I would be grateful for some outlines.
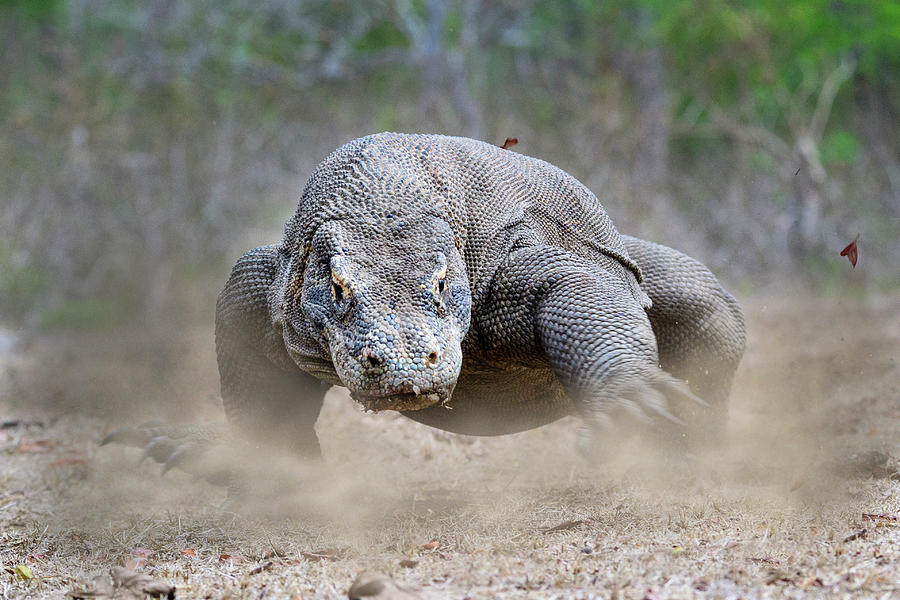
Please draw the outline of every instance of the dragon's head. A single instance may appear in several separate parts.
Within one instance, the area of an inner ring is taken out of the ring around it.
[[[369,227],[345,220],[326,221],[317,229],[308,247],[299,300],[300,313],[313,328],[320,347],[330,353],[336,374],[358,402],[369,409],[414,410],[449,401],[462,365],[461,343],[470,325],[471,294],[465,266],[453,231],[445,221],[428,216],[408,219],[394,218]]]

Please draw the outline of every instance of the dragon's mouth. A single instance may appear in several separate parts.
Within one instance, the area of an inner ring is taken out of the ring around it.
[[[439,404],[447,407],[451,394],[449,390],[437,390],[425,393],[401,393],[381,395],[372,395],[361,393],[351,393],[352,397],[367,410],[377,411],[384,410],[393,410],[401,412],[419,410]]]

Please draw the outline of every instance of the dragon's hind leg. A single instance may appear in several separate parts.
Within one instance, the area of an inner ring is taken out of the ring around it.
[[[709,403],[710,408],[686,407],[690,414],[682,416],[701,437],[716,438],[723,428],[733,376],[745,349],[745,328],[743,314],[737,302],[703,264],[671,248],[629,236],[623,236],[629,256],[638,264],[644,275],[642,287],[653,303],[647,311],[657,341],[659,360],[664,370],[687,382],[694,393]]]

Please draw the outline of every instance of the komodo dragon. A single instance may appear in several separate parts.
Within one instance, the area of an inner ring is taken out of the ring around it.
[[[255,248],[239,258],[216,304],[216,346],[222,396],[229,423],[243,439],[270,448],[316,457],[320,448],[314,427],[328,387],[343,386],[367,410],[395,410],[426,425],[462,434],[497,435],[530,429],[576,413],[591,427],[606,427],[622,413],[658,423],[685,417],[704,423],[700,435],[711,435],[725,412],[732,379],[746,344],[741,307],[702,264],[671,248],[619,234],[597,197],[571,175],[546,162],[472,139],[434,135],[384,133],[353,140],[330,154],[312,173],[280,243]],[[148,446],[148,453],[168,467],[181,464],[198,446],[190,436],[165,436],[165,428],[149,427],[116,431],[103,440]],[[687,396],[707,405],[705,409],[684,400]]]

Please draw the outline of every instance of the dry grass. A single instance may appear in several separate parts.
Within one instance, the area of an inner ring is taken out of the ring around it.
[[[49,423],[48,410],[5,407],[2,411],[45,419],[46,425],[3,429],[0,486],[0,585],[6,597],[56,597],[116,565],[128,564],[176,585],[178,597],[344,598],[353,578],[363,570],[380,571],[443,598],[581,598],[896,597],[900,592],[900,522],[863,514],[900,514],[900,481],[883,478],[846,478],[832,469],[850,451],[878,449],[900,457],[900,297],[862,303],[835,301],[749,306],[750,348],[736,383],[728,445],[711,455],[671,458],[638,440],[627,440],[613,463],[593,468],[574,455],[576,422],[568,419],[539,430],[500,438],[468,438],[434,431],[392,414],[363,415],[338,391],[331,392],[318,427],[325,455],[325,469],[289,468],[260,504],[241,516],[218,510],[225,493],[175,472],[160,480],[156,465],[135,466],[136,452],[117,448],[97,448],[95,442],[109,425],[103,416],[69,413]],[[32,568],[31,581],[10,573],[20,563]]]

